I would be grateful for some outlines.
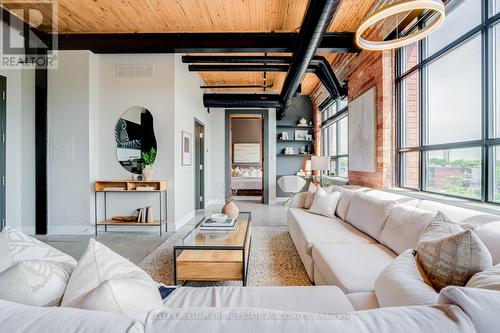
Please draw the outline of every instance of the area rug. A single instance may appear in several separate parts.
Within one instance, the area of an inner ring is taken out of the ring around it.
[[[252,244],[247,286],[305,286],[312,285],[310,281],[286,227],[276,226],[252,226]],[[143,260],[139,265],[143,269],[156,281],[169,285],[173,284],[173,246],[192,229],[194,225],[188,225],[171,236],[161,245]],[[235,286],[243,284],[237,281],[227,282],[193,282],[187,284],[190,286]]]

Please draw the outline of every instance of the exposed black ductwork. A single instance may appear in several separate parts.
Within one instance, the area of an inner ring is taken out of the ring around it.
[[[189,65],[189,71],[246,71],[263,72],[267,71],[272,72],[284,72],[288,70],[288,65],[274,65],[270,66],[261,64],[243,65],[233,64],[236,62],[244,62],[253,63],[260,62],[265,63],[269,62],[274,64],[283,63],[285,64],[291,61],[292,57],[252,57],[230,56],[188,56],[183,58],[183,62],[196,62],[207,63],[210,65]],[[346,88],[340,83],[326,58],[321,56],[315,56],[311,61],[308,67],[307,72],[313,73],[317,76],[328,91],[332,99],[348,94]],[[227,61],[230,65],[219,64]],[[212,63],[219,63],[213,66]]]
[[[274,84],[269,84],[271,85],[203,85],[199,87],[202,89],[233,89],[250,88],[265,89],[272,88]]]
[[[221,64],[209,65],[196,65],[189,65],[188,67],[189,71],[198,72],[245,72],[286,72],[290,66],[287,65],[241,65],[237,64],[225,65]]]
[[[265,63],[265,65],[250,66],[246,65],[234,65],[230,67],[226,65],[191,65],[203,67],[190,67],[191,70],[196,68],[205,70],[214,69],[234,71],[279,71],[283,67],[279,65],[266,65],[289,63],[287,74],[279,99],[275,99],[277,95],[259,95],[225,94],[204,94],[204,102],[206,107],[232,107],[231,105],[237,103],[233,107],[279,107],[278,118],[283,117],[285,110],[298,90],[301,83],[307,71],[311,71],[317,74],[323,84],[333,85],[327,88],[332,95],[338,96],[343,90],[326,59],[318,57],[316,62],[310,64],[317,50],[328,27],[340,0],[310,0],[307,11],[297,38],[292,57],[257,57],[253,56],[233,57],[234,61],[222,56],[207,57],[191,56],[182,57],[184,62],[194,62],[198,61],[211,64],[222,62],[243,63]],[[269,104],[270,97],[274,106],[263,106]],[[217,97],[223,95],[222,99]],[[234,97],[235,101],[231,102]]]
[[[182,63],[197,64],[204,64],[227,63],[256,63],[279,64],[290,64],[292,57],[290,56],[215,56],[212,55],[208,56],[182,56]]]
[[[278,108],[282,106],[279,99],[279,95],[275,94],[204,94],[203,99],[205,107],[216,108],[235,108],[250,107],[273,108]]]
[[[279,111],[278,118],[282,118],[286,109],[290,104],[292,99],[304,77],[309,66],[310,62],[313,58],[330,23],[334,13],[339,3],[339,0],[310,0],[299,34],[290,65],[280,96],[282,107]]]

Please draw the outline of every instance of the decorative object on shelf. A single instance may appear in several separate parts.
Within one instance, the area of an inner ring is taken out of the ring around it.
[[[156,159],[157,153],[155,148],[151,148],[149,152],[142,152],[142,154],[143,168],[142,173],[144,180],[148,181],[151,180],[154,171],[153,170],[153,165]]]
[[[296,175],[301,177],[305,177],[306,175],[306,174],[303,169],[299,169],[301,170],[297,172]]]
[[[313,126],[313,122],[311,120],[309,123],[310,126]]]
[[[135,222],[137,218],[137,216],[113,216],[112,219],[113,221],[124,222]]]
[[[306,137],[307,142],[308,141],[312,141],[313,139],[313,138],[312,134],[307,134]]]
[[[303,146],[299,148],[299,154],[306,154],[305,147],[306,146]]]
[[[328,171],[330,167],[330,157],[328,156],[312,156],[311,159],[311,165],[313,170],[316,170],[320,172],[320,181],[321,185],[323,184],[322,179],[323,181],[323,171]]]
[[[284,154],[287,155],[293,155],[294,153],[293,147],[286,147],[284,151]]]
[[[311,176],[312,172],[312,167],[311,160],[309,159],[305,161],[305,168],[304,166],[305,171],[305,175],[307,176]]]
[[[217,222],[223,222],[227,220],[228,219],[228,215],[224,214],[211,214],[210,216],[210,220]]]
[[[284,131],[286,132],[282,132],[281,136],[281,140],[289,140],[288,132]]]
[[[190,166],[192,162],[192,136],[189,132],[182,131],[182,136],[181,140],[182,148],[181,146],[182,152],[182,166]]]
[[[307,126],[307,121],[306,119],[302,117],[301,119],[300,117],[298,124],[296,125],[301,126]]]
[[[394,3],[383,7],[374,12],[365,19],[356,32],[355,37],[355,41],[359,47],[363,49],[379,51],[399,48],[408,45],[424,38],[441,26],[445,18],[445,7],[442,0],[398,0]],[[425,12],[426,10],[438,13],[430,22],[427,26],[403,37],[389,40],[377,41],[366,40],[362,35],[372,27],[386,19],[397,15],[412,12],[412,11]]]
[[[116,191],[125,191],[126,189],[126,187],[116,186],[111,186],[103,188],[103,191],[107,191],[111,192]]]
[[[157,149],[157,144],[154,132],[153,117],[151,113],[146,109],[142,107],[135,106],[130,108],[120,117],[115,126],[115,132],[116,150],[117,158],[122,167],[134,174],[142,174],[144,164],[143,163],[142,154],[145,152],[150,152],[152,148]]]
[[[308,130],[295,130],[295,140],[300,140],[305,141],[308,134]]]
[[[144,180],[144,176],[143,178],[142,174],[138,175],[134,175],[133,180],[139,181],[143,181]]]
[[[229,198],[224,206],[221,211],[221,213],[226,215],[231,219],[235,219],[238,217],[239,213],[239,209],[237,205],[235,204],[234,199],[235,198]]]

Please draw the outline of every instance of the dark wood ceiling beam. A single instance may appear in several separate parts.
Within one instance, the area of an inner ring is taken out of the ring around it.
[[[138,33],[132,34],[127,33],[123,34],[56,34],[58,44],[57,49],[62,50],[89,50],[95,53],[218,53],[288,53],[293,52],[298,37],[298,33]],[[355,46],[353,33],[326,33],[318,49],[319,52],[328,52],[349,53],[361,51]],[[48,33],[48,37],[53,36]]]

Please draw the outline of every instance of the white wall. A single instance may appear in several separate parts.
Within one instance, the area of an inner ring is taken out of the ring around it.
[[[91,137],[95,134],[90,120],[96,110],[91,103],[91,90],[93,86],[92,78],[94,69],[92,63],[95,55],[88,51],[67,51],[58,53],[59,69],[48,71],[48,196],[48,234],[72,234],[90,231],[89,224],[93,217],[91,213],[91,198],[88,193],[91,186]]]
[[[175,114],[175,127],[174,136],[175,158],[175,196],[176,200],[175,207],[175,213],[176,229],[180,228],[194,216],[195,202],[195,170],[194,166],[195,156],[193,155],[191,166],[182,166],[181,158],[182,154],[181,147],[181,134],[183,130],[194,135],[195,119],[201,122],[205,127],[205,147],[211,147],[210,136],[210,118],[206,108],[203,107],[203,93],[200,87],[202,81],[197,73],[189,72],[186,64],[182,63],[181,59],[181,55],[175,55],[175,102],[174,106]],[[208,166],[205,170],[205,187],[206,197],[210,192],[210,152],[205,152],[205,165]]]
[[[7,78],[6,149],[6,224],[12,226],[21,227],[30,232],[34,231],[35,191],[35,162],[34,147],[35,143],[34,132],[34,69],[5,69],[0,71],[0,75]],[[22,39],[18,33],[11,34],[18,39],[17,44],[22,44]]]
[[[211,133],[210,137],[212,150],[211,153],[211,189],[210,194],[211,200],[210,204],[222,204],[224,201],[225,177],[225,115],[225,110],[220,108],[210,108],[210,117]],[[268,154],[269,162],[269,203],[273,205],[276,201],[276,114],[276,110],[273,108],[268,110],[269,137],[268,138],[269,150]]]
[[[132,179],[133,175],[128,172],[118,163],[116,155],[115,128],[116,122],[127,109],[134,106],[140,106],[149,110],[154,117],[154,129],[158,147],[158,153],[154,168],[154,178],[168,180],[168,221],[174,221],[175,217],[174,209],[176,200],[175,193],[174,153],[175,149],[173,134],[174,130],[174,55],[99,55],[97,86],[98,99],[97,103],[99,132],[99,151],[98,172],[99,178],[109,180]],[[108,195],[108,218],[114,215],[130,214],[137,208],[153,204],[155,218],[159,218],[159,202],[155,194],[140,194],[126,195],[118,193]],[[116,78],[116,68],[117,64],[154,64],[154,76],[150,78]],[[103,213],[101,195],[99,195],[99,211]],[[103,219],[102,215],[98,218]]]

